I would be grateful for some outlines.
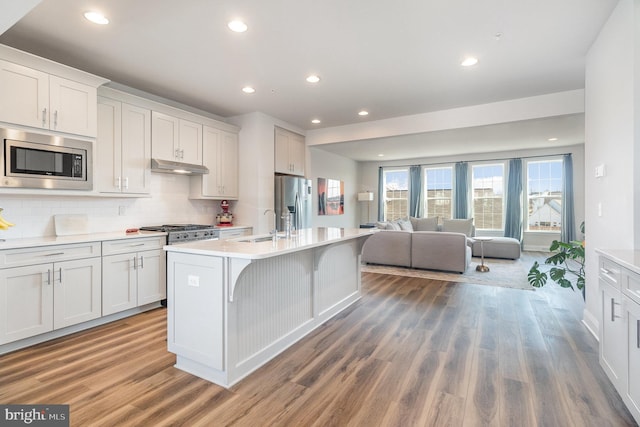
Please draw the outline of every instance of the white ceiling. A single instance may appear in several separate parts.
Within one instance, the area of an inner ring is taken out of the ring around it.
[[[260,111],[306,130],[415,114],[583,88],[585,54],[618,0],[447,0],[406,0],[394,2],[379,0],[185,0],[44,0],[14,26],[0,36],[0,42],[110,79],[116,82],[225,117]],[[96,26],[83,19],[83,12],[98,9],[112,21],[108,26]],[[237,34],[226,29],[227,21],[241,17],[249,26],[247,33]],[[343,149],[344,154],[357,152],[362,147],[390,142],[386,139],[364,141]],[[479,57],[479,64],[466,70],[458,65],[463,57],[469,54]],[[304,81],[309,73],[317,73],[323,80],[314,86]],[[244,85],[253,85],[258,92],[249,96],[240,91]],[[420,144],[414,137],[396,139],[395,144],[402,140],[415,147]],[[450,131],[433,134],[430,138],[455,138]],[[365,119],[356,115],[363,108],[371,112]],[[312,117],[322,119],[321,125],[311,125]],[[584,140],[583,129],[571,138]],[[477,129],[478,138],[491,129]]]

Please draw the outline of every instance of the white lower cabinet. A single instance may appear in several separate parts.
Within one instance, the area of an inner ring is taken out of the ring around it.
[[[0,345],[26,338],[98,318],[101,316],[101,279],[100,242],[93,242],[85,244],[50,246],[46,248],[17,249],[0,251]]]
[[[629,380],[626,392],[631,408],[632,413],[634,413],[637,421],[640,417],[640,325],[640,304],[633,302],[629,300],[626,309],[626,314],[628,338],[628,376]]]
[[[103,243],[103,250],[102,269],[103,273],[102,286],[102,309],[103,315],[112,314],[143,305],[159,301],[166,298],[166,256],[162,248],[166,239],[162,237],[118,240]]]
[[[602,309],[600,332],[600,364],[617,390],[636,421],[640,423],[640,297],[638,292],[640,281],[639,266],[627,261],[623,264],[619,264],[616,259],[601,252],[599,263],[599,281]],[[631,253],[629,259],[637,259],[637,254]],[[626,251],[620,253],[630,255]]]

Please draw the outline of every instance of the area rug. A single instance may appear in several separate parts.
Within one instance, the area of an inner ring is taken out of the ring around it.
[[[527,274],[534,261],[538,261],[542,266],[547,255],[542,252],[523,252],[521,258],[517,260],[491,259],[485,259],[485,264],[491,269],[488,273],[477,272],[475,267],[481,263],[480,258],[473,257],[471,264],[463,274],[437,271],[378,265],[363,265],[361,272],[395,275],[433,279],[447,281],[468,283],[512,288],[526,290],[536,290],[527,282]]]

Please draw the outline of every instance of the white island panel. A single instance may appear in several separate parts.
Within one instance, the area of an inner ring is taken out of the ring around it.
[[[169,284],[168,307],[169,350],[177,354],[176,367],[228,388],[260,367],[327,320],[360,298],[360,256],[362,245],[370,233],[350,230],[332,229],[317,229],[305,234],[312,237],[303,244],[300,238],[274,245],[270,242],[254,243],[236,242],[241,247],[248,246],[248,253],[238,255],[214,242],[204,245],[209,251],[205,250],[202,243],[168,246],[168,278]],[[191,254],[187,246],[196,246]]]

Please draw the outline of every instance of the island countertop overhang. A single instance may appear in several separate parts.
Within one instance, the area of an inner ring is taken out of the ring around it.
[[[369,229],[347,228],[318,227],[299,230],[289,238],[281,237],[276,240],[275,245],[271,240],[254,242],[247,241],[257,237],[262,237],[267,235],[251,236],[244,236],[238,239],[224,240],[207,240],[164,246],[165,251],[232,258],[247,259],[263,259],[322,246],[350,239],[354,239],[373,234],[375,231]]]

